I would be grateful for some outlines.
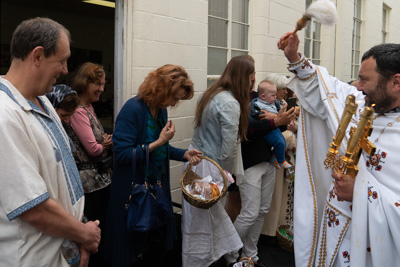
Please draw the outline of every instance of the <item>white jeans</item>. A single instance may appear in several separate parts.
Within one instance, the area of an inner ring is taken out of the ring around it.
[[[245,170],[243,180],[240,182],[239,187],[241,199],[241,211],[234,223],[235,228],[243,243],[242,253],[241,257],[250,257],[254,261],[258,261],[258,252],[257,245],[262,229],[264,220],[264,216],[269,210],[271,204],[275,181],[275,169],[273,165],[268,162],[263,162]],[[228,262],[235,262],[239,256],[238,251],[232,253],[226,254],[225,257]]]

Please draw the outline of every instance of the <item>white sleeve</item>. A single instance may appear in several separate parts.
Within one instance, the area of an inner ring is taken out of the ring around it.
[[[13,220],[24,212],[41,203],[50,197],[49,196],[45,182],[39,173],[40,166],[38,156],[23,124],[8,118],[2,117],[0,120],[0,140],[2,140],[2,146],[0,156],[0,169],[1,173],[0,178],[0,202],[1,208],[6,212],[8,220]]]
[[[312,115],[326,121],[330,117],[340,117],[345,104],[345,100],[347,95],[351,94],[355,95],[357,100],[363,99],[362,93],[358,92],[356,88],[330,75],[327,70],[323,67],[315,65],[308,59],[304,57],[304,55],[300,54],[301,57],[299,61],[288,65],[288,70],[296,75],[288,82],[288,88],[294,90],[303,108]]]

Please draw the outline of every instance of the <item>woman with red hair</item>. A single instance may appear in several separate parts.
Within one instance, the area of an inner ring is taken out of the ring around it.
[[[167,107],[175,107],[180,100],[192,99],[194,93],[193,83],[182,66],[167,64],[148,74],[139,89],[138,95],[132,98],[125,103],[117,117],[113,139],[115,160],[107,225],[106,238],[106,248],[107,260],[114,266],[165,266],[169,264],[165,262],[166,252],[171,248],[176,237],[175,226],[173,220],[164,226],[144,233],[132,233],[127,231],[124,206],[127,202],[132,189],[131,184],[132,175],[138,181],[143,181],[145,177],[149,183],[153,184],[160,180],[167,197],[168,204],[172,214],[172,203],[170,189],[169,160],[188,161],[195,165],[200,162],[201,152],[194,150],[186,150],[176,148],[168,144],[175,134],[175,125],[171,120],[167,120]],[[146,150],[150,151],[148,167],[146,171]],[[137,165],[132,169],[132,163]],[[131,162],[135,156],[135,163]]]

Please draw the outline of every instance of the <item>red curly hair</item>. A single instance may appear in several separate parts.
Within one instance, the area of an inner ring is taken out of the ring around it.
[[[184,68],[178,65],[167,64],[158,68],[154,71],[149,73],[142,84],[140,85],[138,94],[138,98],[144,100],[148,107],[164,108],[168,104],[170,99],[174,99],[175,96],[180,89],[185,89],[185,95],[181,100],[191,99],[194,95],[193,82],[192,82]]]

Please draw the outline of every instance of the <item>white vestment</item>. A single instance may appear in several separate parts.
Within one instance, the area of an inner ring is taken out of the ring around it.
[[[323,162],[337,129],[344,108],[347,95],[353,94],[359,104],[355,115],[351,121],[340,150],[343,156],[349,138],[348,131],[351,126],[356,127],[365,104],[363,95],[353,87],[329,75],[325,68],[316,66],[302,56],[300,61],[289,65],[289,70],[298,75],[290,81],[288,87],[294,89],[302,105],[298,131],[294,204],[294,242],[296,266],[397,266],[400,261],[400,239],[396,236],[399,232],[400,212],[400,182],[397,169],[400,164],[400,157],[397,153],[400,149],[400,143],[395,139],[399,137],[400,130],[399,113],[386,113],[381,116],[374,115],[373,130],[369,139],[376,146],[375,156],[370,157],[363,151],[358,166],[359,170],[354,188],[353,202],[339,201],[333,190],[333,180],[330,169],[326,170]]]

